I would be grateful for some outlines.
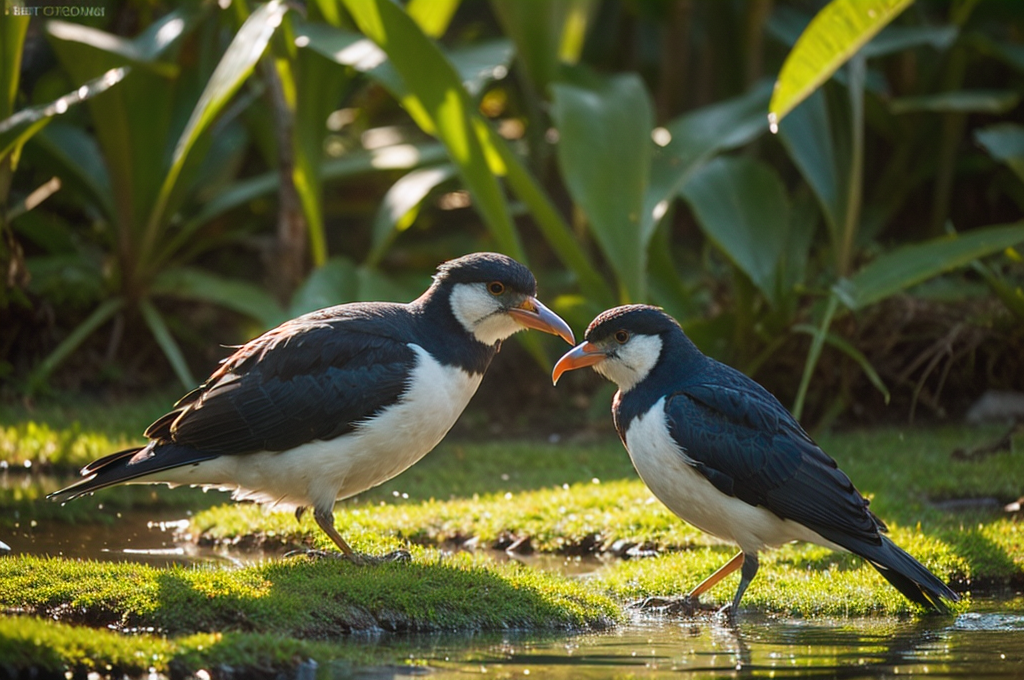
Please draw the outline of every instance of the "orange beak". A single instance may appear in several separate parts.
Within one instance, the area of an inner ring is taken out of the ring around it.
[[[575,342],[573,332],[566,322],[552,311],[540,303],[536,298],[530,297],[517,306],[508,310],[509,314],[521,325],[527,328],[539,330],[561,337],[571,345]]]
[[[595,365],[605,360],[607,355],[597,346],[589,342],[585,341],[571,350],[561,357],[554,367],[552,375],[553,385],[557,383],[562,374],[568,371]]]

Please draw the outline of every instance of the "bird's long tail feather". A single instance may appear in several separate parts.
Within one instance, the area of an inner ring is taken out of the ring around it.
[[[213,454],[204,454],[188,447],[171,444],[160,445],[155,448],[153,444],[146,447],[139,447],[116,452],[92,462],[80,471],[84,478],[65,488],[48,495],[49,500],[63,503],[104,488],[138,479],[158,472],[215,458]]]
[[[868,560],[880,573],[885,579],[910,600],[941,613],[948,613],[950,609],[947,603],[959,601],[960,596],[927,569],[927,568],[885,536],[881,536],[883,542],[878,546],[863,547],[859,546],[856,552]]]

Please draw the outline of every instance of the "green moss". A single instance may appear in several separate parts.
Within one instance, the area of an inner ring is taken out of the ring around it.
[[[573,580],[512,565],[494,565],[463,555],[446,558],[420,551],[413,563],[359,567],[345,561],[328,559],[311,561],[303,557],[230,570],[210,568],[156,568],[134,563],[103,563],[56,558],[10,557],[0,560],[0,608],[54,617],[65,621],[125,629],[155,628],[170,634],[204,631],[242,630],[310,638],[333,636],[357,630],[394,630],[398,631],[534,629],[601,627],[618,618],[617,608],[609,599]]]

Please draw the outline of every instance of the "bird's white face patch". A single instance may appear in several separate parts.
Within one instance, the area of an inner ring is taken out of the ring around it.
[[[485,284],[481,283],[468,284],[460,283],[453,287],[450,299],[452,311],[458,321],[483,344],[492,345],[525,328],[504,311],[498,298],[488,292]]]
[[[624,393],[628,391],[647,376],[656,364],[660,356],[662,348],[662,340],[657,335],[634,335],[624,344],[618,347],[614,354],[593,367],[596,371],[619,386],[620,391]]]

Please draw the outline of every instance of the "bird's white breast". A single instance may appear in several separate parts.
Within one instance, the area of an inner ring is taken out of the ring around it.
[[[408,388],[399,401],[357,426],[353,432],[327,441],[314,441],[286,451],[223,456],[195,465],[168,470],[138,481],[197,485],[237,490],[235,496],[286,506],[330,506],[337,499],[350,497],[398,475],[435,447],[454,424],[479,385],[482,375],[472,374],[455,367],[441,365],[419,346],[410,344],[418,360],[410,374]]]
[[[763,547],[778,545],[796,540],[802,540],[842,550],[815,532],[795,522],[782,519],[763,507],[751,505],[735,497],[722,493],[697,470],[694,463],[671,437],[662,398],[646,413],[634,419],[625,434],[625,444],[637,472],[656,497],[681,518],[698,528],[717,537],[737,543],[744,551],[755,552]]]

